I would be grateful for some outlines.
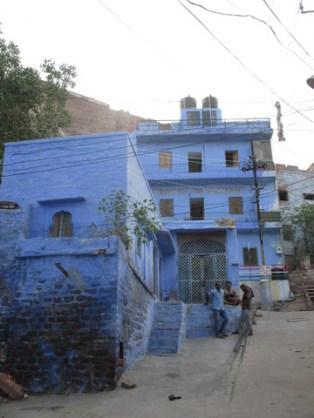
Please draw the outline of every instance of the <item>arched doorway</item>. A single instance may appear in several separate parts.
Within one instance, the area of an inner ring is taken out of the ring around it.
[[[204,238],[185,242],[181,246],[178,260],[179,282],[179,291],[180,299],[186,303],[204,303],[204,292],[214,287],[214,282],[217,280],[224,282],[227,276],[227,269],[225,244]]]

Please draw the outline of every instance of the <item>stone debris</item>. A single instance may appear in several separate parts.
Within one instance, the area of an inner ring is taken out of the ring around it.
[[[178,400],[183,398],[181,396],[177,396],[173,394],[170,394],[168,397],[168,399],[169,401],[173,401]]]
[[[12,376],[9,375],[4,373],[0,373],[0,389],[9,396],[9,398],[13,399],[14,400],[21,400],[28,397],[28,395],[24,393],[23,387],[15,382]]]

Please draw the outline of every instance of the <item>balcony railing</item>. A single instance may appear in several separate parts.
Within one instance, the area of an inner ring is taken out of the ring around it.
[[[206,177],[204,176],[223,178],[223,177],[230,178],[240,177],[243,178],[250,178],[254,175],[252,171],[241,169],[246,167],[247,164],[241,162],[239,166],[227,167],[224,162],[216,162],[204,161],[200,164],[198,169],[190,170],[188,162],[179,162],[173,161],[171,167],[160,167],[159,164],[154,164],[144,165],[144,170],[146,175],[152,178],[157,177],[155,178],[179,175],[187,175],[192,178],[193,177],[197,178],[199,176]],[[270,171],[274,171],[274,165],[272,162],[268,162],[258,167],[258,175],[263,175]],[[259,170],[263,170],[263,174],[259,174]]]
[[[264,222],[281,222],[281,215],[280,211],[262,211],[261,214],[261,221]]]
[[[195,123],[187,120],[163,120],[144,122],[139,122],[137,126],[137,131],[140,133],[147,133],[166,132],[168,131],[173,132],[177,132],[191,130],[191,131],[195,130],[204,129],[204,128],[214,130],[241,129],[245,130],[256,129],[268,129],[271,127],[269,118],[260,118],[258,119],[231,119],[227,120],[219,119],[211,122],[211,124],[205,123],[195,125]]]
[[[177,214],[173,216],[168,216],[170,217],[164,216],[163,218],[168,221],[187,221],[192,222],[203,221],[212,222],[217,224],[217,226],[234,226],[238,222],[242,222],[240,223],[246,222],[250,223],[257,222],[257,218],[256,215],[244,214],[232,214],[220,212],[211,212],[205,213],[204,217],[195,215],[195,216],[189,212]]]

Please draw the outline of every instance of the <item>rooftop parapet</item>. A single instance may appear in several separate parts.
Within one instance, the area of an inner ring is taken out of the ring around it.
[[[271,127],[269,118],[250,119],[231,119],[227,120],[211,118],[213,119],[197,118],[194,120],[190,118],[176,121],[164,120],[148,122],[140,122],[137,126],[137,133],[140,134],[173,133],[183,133],[196,132],[201,130],[204,131],[215,132],[231,131],[233,130],[246,132],[252,130],[259,130],[270,129]]]

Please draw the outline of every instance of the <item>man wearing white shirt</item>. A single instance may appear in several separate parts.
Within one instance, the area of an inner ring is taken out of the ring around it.
[[[217,338],[224,338],[228,336],[225,332],[225,329],[228,322],[228,318],[225,310],[224,303],[224,291],[221,286],[221,283],[217,281],[215,284],[215,289],[209,291],[209,296],[211,299],[214,319],[215,333]],[[222,319],[222,322],[220,326],[220,319]]]

